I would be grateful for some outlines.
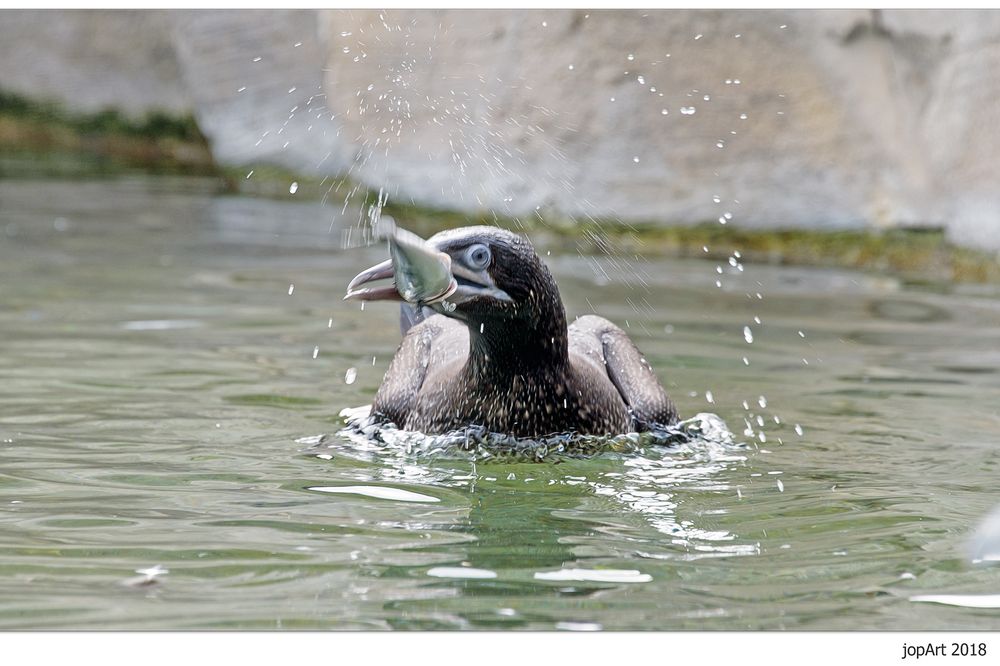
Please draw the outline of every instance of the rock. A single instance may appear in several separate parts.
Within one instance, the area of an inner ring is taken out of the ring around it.
[[[0,90],[19,93],[40,101],[53,100],[79,111],[92,112],[112,107],[134,116],[154,108],[183,114],[192,110],[193,100],[182,78],[170,28],[173,12],[157,10],[140,11],[88,10],[4,10],[0,16]]]
[[[197,12],[6,12],[0,26],[0,88],[60,99],[75,108],[91,109],[110,104],[134,113],[153,108],[194,111],[221,163],[270,162],[311,176],[348,175],[399,200],[468,211],[490,209],[511,215],[548,214],[685,224],[715,220],[727,212],[740,227],[829,229],[943,226],[958,244],[1000,250],[1000,106],[994,102],[1000,94],[1000,11],[940,11],[500,10],[258,10]]]

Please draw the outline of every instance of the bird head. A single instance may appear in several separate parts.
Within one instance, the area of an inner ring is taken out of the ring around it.
[[[479,324],[498,319],[532,319],[553,305],[552,299],[561,307],[557,288],[550,273],[526,239],[509,231],[490,226],[474,226],[443,231],[426,240],[394,226],[387,234],[391,258],[358,274],[350,283],[345,299],[405,301],[472,324]],[[375,280],[393,278],[391,286],[364,287]]]

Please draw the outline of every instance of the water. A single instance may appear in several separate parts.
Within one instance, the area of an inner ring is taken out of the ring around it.
[[[426,453],[338,438],[340,409],[369,403],[398,341],[397,314],[390,305],[341,303],[346,283],[358,270],[384,258],[384,248],[341,250],[342,233],[359,215],[311,203],[217,196],[204,181],[140,180],[0,183],[0,629],[94,629],[947,629],[1000,628],[994,601],[1000,590],[1000,567],[969,565],[965,540],[996,503],[1000,430],[1000,300],[994,289],[934,289],[852,272],[765,267],[743,260],[744,272],[715,272],[716,262],[662,260],[637,262],[649,290],[625,283],[610,261],[544,246],[571,314],[597,311],[626,326],[676,398],[683,416],[716,411],[737,435],[733,445],[687,444],[547,462],[475,460],[465,453]]]

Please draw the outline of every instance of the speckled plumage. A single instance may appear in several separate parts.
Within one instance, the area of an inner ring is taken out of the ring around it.
[[[434,247],[459,257],[463,248],[474,243],[488,243],[493,257],[487,270],[494,284],[511,296],[510,301],[499,301],[485,297],[468,300],[449,313],[432,315],[407,330],[373,403],[373,414],[402,428],[436,434],[476,425],[492,431],[533,438],[563,432],[599,435],[648,430],[653,424],[670,425],[677,421],[676,409],[650,367],[625,332],[606,319],[589,314],[568,325],[556,283],[527,241],[515,234],[492,227],[473,227],[446,231],[428,240]]]

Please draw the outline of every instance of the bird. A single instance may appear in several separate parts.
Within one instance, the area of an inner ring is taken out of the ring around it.
[[[426,240],[395,226],[389,236],[391,258],[358,274],[349,284],[346,299],[369,301],[401,301],[402,339],[371,405],[372,418],[426,434],[442,434],[473,427],[516,437],[535,438],[558,434],[607,435],[646,431],[678,423],[678,411],[648,362],[623,330],[606,318],[587,314],[569,323],[555,278],[525,237],[495,226],[469,226],[442,231]],[[391,277],[394,283],[380,287],[364,286]]]

